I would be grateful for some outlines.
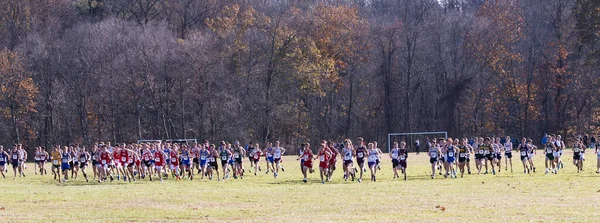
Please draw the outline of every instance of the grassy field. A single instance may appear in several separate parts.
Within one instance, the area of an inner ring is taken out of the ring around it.
[[[276,179],[270,174],[260,173],[256,176],[247,173],[243,180],[210,181],[190,180],[175,181],[171,178],[162,183],[143,180],[134,183],[116,182],[99,184],[86,182],[81,178],[69,181],[65,184],[57,184],[50,175],[41,176],[33,174],[33,164],[28,164],[27,177],[23,178],[0,180],[0,221],[5,222],[79,222],[164,221],[241,222],[312,222],[354,221],[401,222],[521,222],[525,221],[544,222],[596,222],[600,217],[600,213],[596,208],[600,206],[600,175],[595,173],[596,155],[588,152],[583,172],[578,174],[572,163],[572,155],[568,151],[564,156],[565,168],[557,174],[544,175],[543,156],[539,152],[535,159],[537,174],[523,175],[521,162],[514,158],[513,173],[503,171],[496,175],[467,175],[463,178],[454,179],[439,177],[433,180],[429,178],[430,168],[426,155],[409,154],[408,181],[392,180],[391,161],[384,158],[377,182],[371,182],[368,172],[363,182],[343,182],[341,170],[336,171],[332,181],[322,185],[316,172],[310,176],[308,183],[303,183],[299,165],[294,157],[285,157],[285,171]]]

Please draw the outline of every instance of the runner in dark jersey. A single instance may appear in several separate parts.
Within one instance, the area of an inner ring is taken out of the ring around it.
[[[407,167],[408,151],[406,147],[406,144],[403,140],[403,142],[401,142],[401,146],[399,150],[398,151],[398,165],[404,177],[405,182],[407,179],[407,175],[406,171]]]
[[[365,172],[364,160],[367,155],[367,149],[364,144],[363,138],[359,136],[358,141],[359,145],[357,149],[355,151],[356,160],[358,165],[360,169],[360,175],[358,179],[358,182],[362,182],[363,173]]]
[[[522,161],[524,170],[524,174],[526,174],[530,173],[530,170],[527,165],[528,164],[528,160],[529,158],[528,153],[530,149],[529,144],[528,146],[526,138],[522,138],[520,145],[518,147],[519,152],[521,161]]]

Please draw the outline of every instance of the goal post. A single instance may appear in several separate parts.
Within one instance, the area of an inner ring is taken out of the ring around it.
[[[424,135],[444,135],[445,138],[448,138],[448,136],[447,132],[443,131],[445,132],[424,132],[406,133],[390,133],[389,132],[387,141],[388,153],[391,151],[391,142],[392,144],[391,137],[394,136],[405,136]],[[410,147],[410,145],[414,142],[408,141],[407,141],[407,146]]]

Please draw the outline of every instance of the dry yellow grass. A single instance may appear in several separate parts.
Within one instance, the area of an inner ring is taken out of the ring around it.
[[[322,185],[317,173],[310,175],[309,183],[303,184],[298,162],[292,157],[285,157],[285,171],[276,179],[271,174],[259,173],[257,177],[247,172],[244,180],[209,181],[189,180],[175,181],[171,178],[162,183],[143,180],[134,183],[116,182],[99,184],[86,182],[82,179],[72,180],[64,184],[56,184],[51,175],[45,176],[33,175],[32,164],[28,164],[27,177],[23,178],[0,180],[0,221],[7,222],[25,221],[42,222],[75,222],[168,221],[291,222],[372,221],[383,222],[522,222],[526,221],[545,222],[596,222],[600,215],[596,208],[600,206],[600,175],[595,173],[596,160],[595,154],[588,154],[583,173],[578,174],[571,162],[571,154],[564,154],[565,167],[558,175],[544,174],[542,155],[538,154],[535,160],[538,172],[530,175],[523,174],[519,159],[513,159],[513,173],[503,171],[496,175],[467,175],[463,178],[445,179],[439,176],[433,180],[429,178],[430,168],[426,155],[409,154],[408,181],[392,180],[391,162],[385,157],[376,182],[370,182],[368,171],[363,182],[343,182],[341,169],[336,170],[333,181]]]

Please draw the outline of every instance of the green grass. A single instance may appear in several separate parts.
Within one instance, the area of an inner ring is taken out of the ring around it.
[[[525,221],[592,222],[600,217],[600,212],[596,209],[600,204],[600,175],[595,173],[596,155],[588,152],[584,172],[578,174],[572,163],[572,156],[569,152],[563,156],[565,167],[558,175],[544,174],[543,155],[538,154],[535,159],[537,173],[529,175],[522,174],[522,166],[518,158],[514,159],[513,173],[503,171],[496,175],[467,175],[463,178],[445,179],[439,176],[433,180],[429,178],[430,168],[426,155],[409,154],[408,181],[392,180],[391,162],[386,157],[382,162],[382,170],[378,174],[378,182],[369,182],[370,175],[366,173],[364,182],[343,182],[341,168],[335,171],[333,181],[322,185],[317,173],[310,175],[309,183],[303,184],[299,164],[294,157],[285,157],[285,169],[276,180],[272,174],[259,173],[257,177],[247,172],[244,180],[211,181],[189,180],[176,181],[171,178],[162,183],[143,180],[134,183],[116,182],[99,184],[86,182],[81,178],[60,185],[49,175],[41,176],[33,174],[33,164],[28,164],[27,177],[23,178],[0,180],[0,222],[29,221],[75,222],[165,221],[294,222],[370,221],[396,222],[400,221],[435,222],[521,222]],[[441,210],[435,206],[445,207],[445,211]]]

